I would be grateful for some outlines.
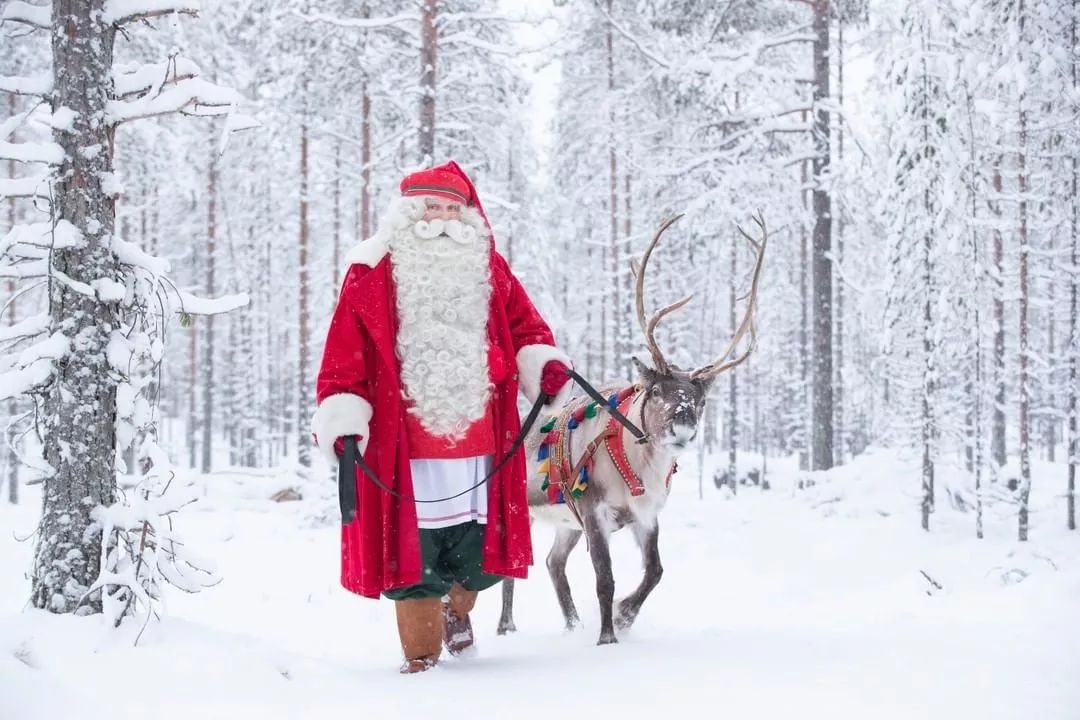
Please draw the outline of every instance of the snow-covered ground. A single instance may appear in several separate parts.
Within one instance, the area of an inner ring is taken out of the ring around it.
[[[517,583],[516,635],[497,637],[498,588],[483,594],[474,615],[479,651],[472,659],[446,659],[434,672],[398,676],[399,655],[392,603],[352,597],[338,586],[336,494],[329,480],[301,484],[302,501],[275,503],[267,498],[290,482],[285,474],[222,473],[196,477],[204,497],[177,518],[191,548],[215,559],[222,583],[198,595],[170,594],[166,620],[148,625],[135,647],[138,623],[111,631],[97,618],[56,617],[25,607],[32,541],[38,497],[29,487],[22,505],[0,507],[0,720],[217,718],[432,717],[439,713],[494,717],[552,717],[557,713],[646,717],[658,712],[740,718],[1080,719],[1080,534],[1064,531],[1062,466],[1035,465],[1031,543],[1017,543],[1013,508],[999,502],[987,510],[987,539],[975,540],[973,513],[960,511],[944,497],[950,473],[942,472],[939,504],[929,535],[918,528],[918,466],[891,451],[877,451],[796,489],[804,475],[781,463],[769,467],[770,491],[742,487],[735,499],[711,486],[711,459],[700,501],[695,458],[681,461],[669,506],[661,517],[663,580],[619,645],[596,647],[597,612],[591,567],[582,542],[568,567],[585,628],[567,635],[542,562],[553,534],[539,525],[534,534],[538,562],[529,581]],[[613,544],[618,596],[630,591],[641,575],[633,539],[620,532]]]

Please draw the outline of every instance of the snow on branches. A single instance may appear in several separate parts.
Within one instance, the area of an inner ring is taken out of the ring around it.
[[[107,507],[97,507],[92,514],[93,519],[101,528],[101,557],[98,578],[83,596],[84,602],[99,593],[104,616],[114,627],[118,627],[125,617],[141,617],[145,625],[152,617],[160,619],[163,602],[163,590],[167,584],[189,593],[199,592],[220,582],[209,559],[196,556],[188,547],[174,526],[173,518],[178,511],[197,500],[197,492],[192,483],[182,479],[171,465],[165,452],[149,438],[140,449],[139,458],[146,471],[132,486],[120,488],[118,501]]]
[[[43,29],[47,30],[51,28],[51,5],[35,5],[19,0],[6,4],[0,14],[0,23],[8,22],[25,24],[35,29]]]
[[[132,22],[175,13],[196,16],[200,8],[200,4],[194,0],[106,0],[103,20],[117,26]]]
[[[155,63],[114,65],[114,38],[125,26],[168,14],[197,14],[198,4],[189,0],[108,0],[71,6],[50,39],[56,66],[49,75],[0,77],[0,91],[45,100],[0,123],[0,159],[46,166],[46,173],[0,181],[0,197],[29,197],[45,217],[41,222],[15,226],[0,243],[0,278],[24,280],[18,293],[48,284],[49,311],[5,329],[0,336],[0,386],[3,396],[28,395],[34,400],[29,429],[42,435],[24,460],[44,475],[44,499],[33,573],[32,603],[55,612],[105,612],[115,625],[127,614],[156,615],[166,581],[191,592],[216,581],[199,563],[187,560],[172,527],[172,515],[194,498],[176,479],[165,452],[156,443],[156,381],[165,350],[166,327],[177,318],[186,321],[191,314],[226,312],[248,303],[245,295],[206,300],[187,295],[168,276],[169,264],[127,241],[117,230],[115,204],[123,185],[113,166],[118,124],[172,114],[227,116],[223,136],[256,123],[234,111],[245,100],[239,93],[201,78],[199,66],[173,49]],[[53,7],[9,1],[0,15],[3,20],[51,30]]]

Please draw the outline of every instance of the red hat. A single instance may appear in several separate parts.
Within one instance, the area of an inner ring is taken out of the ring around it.
[[[400,187],[402,194],[406,196],[423,195],[432,195],[467,204],[469,200],[469,185],[464,178],[450,171],[445,166],[441,166],[416,172],[405,177],[401,182]]]
[[[476,208],[490,231],[490,223],[484,211],[473,183],[456,162],[451,160],[443,164],[408,175],[401,181],[400,188],[403,195],[434,195],[465,203]]]

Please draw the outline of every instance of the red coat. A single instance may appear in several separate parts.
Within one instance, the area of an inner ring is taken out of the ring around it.
[[[364,451],[365,460],[384,484],[407,497],[413,496],[402,389],[396,352],[397,315],[390,261],[377,245],[361,262],[352,264],[343,282],[337,306],[329,328],[316,389],[320,407],[313,422],[317,433],[325,399],[369,404],[370,439]],[[490,376],[495,389],[492,400],[498,461],[504,456],[520,430],[517,396],[520,382],[534,401],[543,363],[552,358],[571,363],[554,345],[553,335],[502,256],[491,249],[492,291],[488,324]],[[358,471],[356,480],[359,511],[355,520],[342,528],[342,584],[347,590],[375,599],[383,591],[420,582],[421,563],[415,502],[391,496]],[[524,579],[533,560],[526,492],[526,462],[521,448],[488,484],[488,516],[483,545],[483,570],[488,573]],[[324,451],[333,441],[332,437],[317,438]],[[338,429],[323,432],[329,437],[342,430]],[[373,238],[360,246],[378,242]]]

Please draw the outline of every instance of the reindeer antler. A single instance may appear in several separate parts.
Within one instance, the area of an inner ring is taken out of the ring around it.
[[[635,297],[637,318],[642,331],[656,370],[666,373],[670,372],[670,367],[659,348],[654,335],[657,324],[662,318],[680,308],[690,301],[691,295],[660,310],[647,323],[645,319],[644,296],[644,279],[650,257],[664,232],[675,222],[684,215],[678,214],[663,222],[658,229],[642,257],[640,266],[632,259],[631,268],[635,276],[636,282]]]
[[[743,319],[724,353],[712,362],[694,371],[691,375],[691,379],[709,379],[737,366],[746,360],[756,347],[757,339],[755,317],[757,302],[757,294],[767,240],[767,231],[762,212],[760,209],[753,219],[760,229],[761,237],[760,243],[750,237],[741,227],[737,226],[738,231],[753,247],[757,257],[752,276],[752,281],[745,314]],[[750,335],[750,341],[744,352],[738,357],[729,361],[728,358],[748,331]]]

